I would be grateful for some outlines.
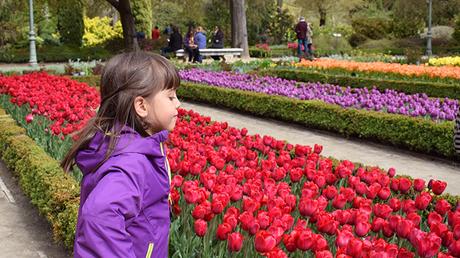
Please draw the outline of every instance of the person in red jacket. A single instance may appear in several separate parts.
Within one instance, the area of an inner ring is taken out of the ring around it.
[[[152,28],[151,36],[152,40],[158,40],[160,37],[160,31],[158,26],[155,26],[153,30]]]
[[[304,17],[300,17],[299,21],[295,27],[295,31],[297,35],[298,45],[298,53],[299,61],[300,61],[302,56],[302,52],[304,52],[306,56],[308,52],[308,39],[307,35],[308,31],[308,25]]]

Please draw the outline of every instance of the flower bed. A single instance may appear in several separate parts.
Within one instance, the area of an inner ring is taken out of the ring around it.
[[[395,176],[395,170],[384,171],[378,168],[366,167],[347,161],[340,162],[320,156],[322,149],[320,145],[311,146],[292,145],[269,136],[248,135],[247,130],[232,128],[225,122],[215,122],[192,111],[180,110],[176,128],[170,135],[168,157],[173,174],[172,186],[173,210],[176,215],[171,229],[171,255],[214,257],[234,253],[240,257],[252,257],[263,255],[270,257],[305,256],[330,257],[334,254],[341,257],[367,257],[374,256],[405,257],[424,256],[452,257],[460,255],[460,208],[457,204],[457,199],[440,196],[446,186],[445,182],[434,180],[428,183],[421,180]],[[27,137],[7,137],[6,130],[0,130],[0,144],[8,146],[2,156],[12,170],[29,174],[31,179],[35,167],[26,162],[33,153],[24,150],[35,148]],[[70,195],[60,207],[56,216],[62,222],[54,229],[67,236],[67,243],[71,243],[72,232],[67,230],[74,224],[77,207]],[[47,200],[54,191],[33,192],[32,196],[45,207],[54,207]],[[40,185],[50,180],[39,177],[22,186],[27,189],[49,189]],[[23,116],[21,121],[27,127],[36,126],[37,118],[27,122]],[[40,163],[45,175],[48,167]],[[21,109],[31,109],[26,104]],[[44,157],[39,155],[38,160],[43,161]]]
[[[407,76],[427,76],[433,78],[439,77],[440,78],[447,78],[460,79],[460,68],[448,66],[444,67],[434,67],[422,65],[410,65],[393,63],[373,62],[368,63],[364,62],[359,62],[339,60],[329,59],[317,59],[313,61],[303,60],[299,63],[294,63],[293,66],[298,67],[312,67],[324,69],[337,68],[344,69],[349,71],[370,72],[377,72],[399,74]]]
[[[388,89],[396,90],[410,94],[424,93],[431,97],[438,97],[443,98],[447,97],[453,99],[460,99],[460,88],[457,81],[447,80],[428,80],[417,78],[412,78],[401,76],[388,76],[388,74],[377,74],[352,72],[333,69],[322,70],[318,69],[296,69],[281,67],[281,68],[258,71],[258,75],[265,75],[303,82],[316,82],[334,84],[359,88],[374,86],[381,91]]]
[[[182,70],[180,74],[183,80],[234,89],[244,90],[289,97],[304,100],[320,100],[326,103],[332,104],[336,104],[344,108],[353,108],[387,112],[406,115],[416,117],[427,117],[431,119],[440,121],[445,120],[451,121],[455,120],[458,104],[458,100],[440,99],[431,99],[425,94],[420,94],[408,95],[387,89],[383,93],[375,89],[361,88],[343,88],[336,85],[313,83],[298,83],[295,81],[276,78],[268,76],[262,77],[255,75],[240,74],[236,73],[208,71],[198,69]]]

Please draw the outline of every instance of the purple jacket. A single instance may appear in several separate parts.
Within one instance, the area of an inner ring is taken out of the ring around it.
[[[92,171],[104,158],[108,145],[108,137],[104,138],[102,133],[96,133],[88,148],[79,152],[76,158],[76,163],[83,173],[80,204],[74,247],[74,257],[168,257],[168,241],[170,225],[170,218],[168,198],[170,187],[170,175],[169,168],[165,155],[163,143],[168,137],[168,131],[162,131],[149,137],[143,137],[129,127],[125,126],[113,153],[108,160],[94,172]]]

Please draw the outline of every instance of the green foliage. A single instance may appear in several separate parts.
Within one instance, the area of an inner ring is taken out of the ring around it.
[[[37,57],[39,62],[66,62],[70,59],[79,59],[88,61],[96,59],[100,59],[105,60],[111,57],[113,54],[107,50],[101,47],[83,47],[81,48],[73,46],[65,45],[60,46],[45,46],[37,48]],[[27,63],[29,60],[29,48],[22,48],[20,49],[8,49],[0,52],[0,62],[15,63]]]
[[[371,17],[359,16],[357,17],[353,17],[352,22],[352,26],[356,36],[356,34],[364,36],[371,39],[381,39],[387,36],[390,31],[391,25],[391,20],[385,18],[377,17]]]
[[[414,36],[418,34],[425,25],[426,9],[427,9],[425,0],[397,0],[394,6],[393,11],[392,34],[397,38],[402,38]]]
[[[454,32],[452,36],[454,40],[458,43],[460,43],[460,15],[457,15],[455,21]]]
[[[83,12],[83,5],[81,0],[62,0],[59,5],[58,12],[58,23],[57,25],[60,36],[61,42],[65,44],[77,46],[81,46],[82,42],[82,38],[84,33]]]
[[[364,35],[359,33],[353,33],[348,40],[349,44],[353,47],[356,47],[360,45],[366,41],[367,39],[368,38]]]
[[[224,45],[231,45],[231,21],[229,1],[215,0],[209,0],[204,4],[205,14],[204,21],[206,27],[212,29],[216,26],[220,27],[224,34]]]
[[[294,29],[293,31],[294,23],[294,19],[292,15],[290,15],[287,9],[284,9],[280,12],[277,11],[271,18],[270,27],[270,35],[272,36],[274,44],[278,44],[288,42],[294,34]]]
[[[14,43],[19,40],[26,38],[28,26],[24,26],[27,22],[27,15],[29,10],[27,6],[25,1],[7,0],[2,0],[0,3],[0,46]]]
[[[439,124],[423,119],[372,111],[351,109],[344,109],[339,106],[328,104],[318,101],[311,101],[297,100],[284,97],[238,90],[228,89],[184,82],[178,90],[178,97],[226,107],[264,117],[277,119],[301,124],[313,128],[336,132],[347,137],[354,136],[397,146],[425,153],[430,153],[450,158],[454,158],[455,153],[452,142],[454,122],[447,122]]]
[[[135,22],[136,31],[145,33],[146,37],[150,37],[152,28],[153,13],[152,8],[152,1],[150,0],[134,0],[129,2],[131,2],[131,7]]]

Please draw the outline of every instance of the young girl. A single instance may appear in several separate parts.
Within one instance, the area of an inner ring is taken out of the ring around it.
[[[83,173],[79,212],[74,247],[74,257],[168,257],[168,241],[170,222],[170,210],[168,198],[171,178],[164,145],[170,131],[174,128],[180,104],[176,96],[176,90],[181,82],[174,66],[161,56],[144,52],[132,52],[117,55],[108,61],[103,71],[101,79],[101,104],[96,116],[87,125],[83,130],[62,163],[64,170],[69,171],[75,163]]]

